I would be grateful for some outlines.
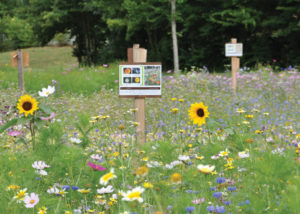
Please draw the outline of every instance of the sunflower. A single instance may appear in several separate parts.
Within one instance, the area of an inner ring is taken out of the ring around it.
[[[196,103],[192,104],[190,109],[189,112],[190,119],[192,120],[194,124],[198,124],[198,126],[202,126],[200,125],[205,124],[205,118],[208,118],[210,113],[208,112],[207,107],[202,102],[200,103]]]
[[[17,103],[17,107],[20,111],[19,114],[20,114],[24,113],[26,117],[30,114],[33,115],[34,111],[36,111],[38,108],[38,103],[35,98],[31,98],[31,96],[29,95],[23,95],[25,96],[20,96],[22,97],[18,100],[19,102]]]

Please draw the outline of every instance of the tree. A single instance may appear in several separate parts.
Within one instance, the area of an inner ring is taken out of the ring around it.
[[[173,51],[174,69],[174,73],[178,73],[179,71],[179,64],[178,47],[177,37],[176,22],[176,0],[170,0],[171,6],[171,21],[172,33]]]

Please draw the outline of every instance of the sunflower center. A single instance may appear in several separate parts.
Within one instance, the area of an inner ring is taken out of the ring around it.
[[[203,117],[204,115],[204,110],[201,108],[197,110],[197,114],[199,117]]]
[[[28,111],[32,109],[32,103],[30,102],[24,102],[22,106],[25,111]]]

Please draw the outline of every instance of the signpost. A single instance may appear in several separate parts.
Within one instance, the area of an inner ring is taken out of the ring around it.
[[[135,113],[135,120],[138,124],[136,128],[136,137],[138,142],[143,143],[145,142],[145,97],[161,97],[161,82],[162,78],[161,67],[161,62],[147,62],[147,50],[139,47],[136,43],[132,48],[128,48],[127,54],[128,54],[128,63],[120,63],[119,68],[119,94],[120,98],[134,98],[134,108],[138,110]]]
[[[27,52],[23,52],[23,54],[21,50],[18,50],[18,52],[13,52],[11,53],[11,57],[12,67],[18,67],[18,80],[19,88],[23,94],[24,90],[24,78],[23,67],[25,66],[29,66],[29,53]]]
[[[237,39],[236,38],[232,38],[230,43],[225,44],[225,56],[227,57],[231,57],[231,61],[232,79],[232,88],[234,93],[236,93],[237,84],[237,80],[236,75],[240,68],[240,59],[237,57],[242,57],[243,55],[243,44],[241,43],[237,43]]]

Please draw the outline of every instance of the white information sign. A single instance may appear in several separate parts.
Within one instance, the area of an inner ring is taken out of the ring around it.
[[[122,96],[161,96],[161,79],[162,81],[161,64],[155,64],[133,65],[124,63],[119,66],[119,95]]]
[[[235,43],[237,44],[232,43],[228,43],[226,44],[225,45],[225,55],[226,57],[230,57],[234,56],[239,57],[243,56],[243,44],[241,43]]]

